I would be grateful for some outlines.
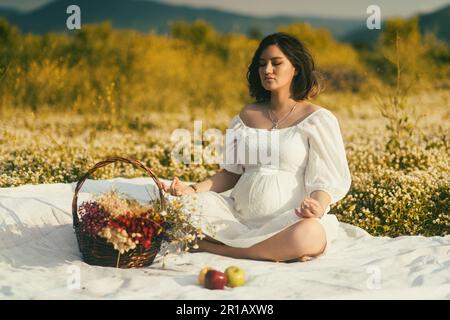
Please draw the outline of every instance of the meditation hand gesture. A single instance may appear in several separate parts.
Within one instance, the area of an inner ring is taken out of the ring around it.
[[[180,196],[190,194],[195,192],[193,188],[192,188],[188,185],[182,182],[176,177],[175,176],[169,188],[166,184],[162,183],[163,185],[163,189],[165,192],[169,192],[171,195],[176,196]]]
[[[295,210],[296,215],[300,217],[301,218],[315,218],[313,217],[320,218],[325,212],[325,210],[318,201],[312,198],[305,198]]]

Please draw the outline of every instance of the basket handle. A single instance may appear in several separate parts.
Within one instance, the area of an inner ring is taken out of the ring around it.
[[[166,206],[165,199],[163,195],[163,186],[161,182],[151,170],[139,161],[134,159],[121,157],[112,157],[100,162],[96,164],[83,175],[78,182],[76,186],[74,195],[72,203],[72,207],[73,223],[74,227],[78,227],[79,221],[77,206],[78,194],[81,188],[85,181],[92,173],[98,169],[108,165],[112,163],[118,162],[122,162],[131,164],[146,171],[152,178],[159,189],[159,193],[161,202],[162,210],[166,210]]]

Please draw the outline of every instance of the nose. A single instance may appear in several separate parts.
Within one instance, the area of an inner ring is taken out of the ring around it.
[[[267,63],[263,70],[265,75],[270,74],[273,72],[273,67],[271,63]]]

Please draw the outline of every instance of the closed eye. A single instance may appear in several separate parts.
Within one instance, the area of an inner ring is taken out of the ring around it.
[[[283,64],[281,63],[275,63],[272,65],[277,66]],[[259,64],[260,67],[262,67],[266,65],[267,64]]]

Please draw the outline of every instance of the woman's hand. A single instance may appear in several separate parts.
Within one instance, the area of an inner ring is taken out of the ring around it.
[[[300,217],[301,218],[320,218],[325,212],[325,210],[318,201],[312,198],[305,198],[295,210],[296,215]]]
[[[175,176],[169,188],[166,184],[162,183],[163,185],[163,189],[164,191],[169,193],[174,196],[180,196],[195,193],[195,191],[188,185],[182,182],[176,177]]]

